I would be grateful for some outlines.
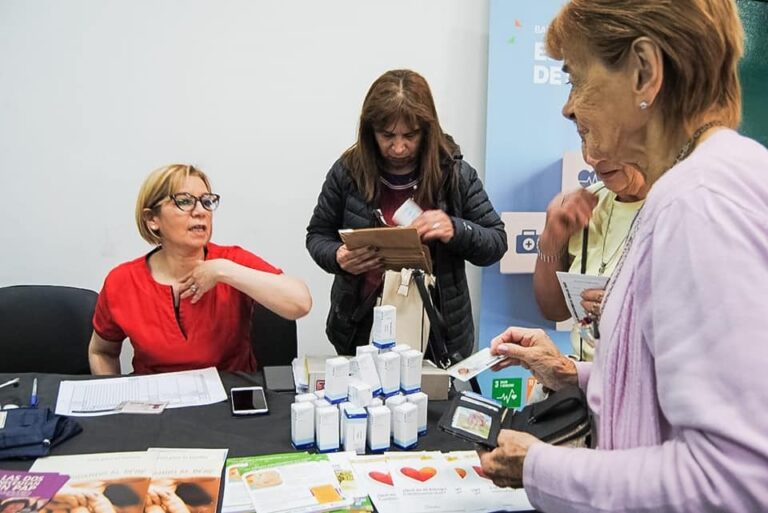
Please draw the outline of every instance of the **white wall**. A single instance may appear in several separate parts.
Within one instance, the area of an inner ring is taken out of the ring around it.
[[[138,186],[151,169],[172,162],[192,162],[206,171],[224,200],[215,217],[214,242],[240,244],[309,283],[315,303],[312,313],[299,322],[301,353],[331,351],[323,330],[332,278],[316,266],[304,248],[305,229],[327,170],[342,151],[353,142],[364,93],[375,78],[389,68],[411,68],[423,74],[431,84],[444,129],[456,137],[467,160],[483,174],[487,71],[488,1],[471,0],[259,0],[35,0],[0,0],[0,179],[2,194],[0,285],[42,283],[78,286],[99,290],[106,272],[117,264],[145,253],[149,248],[138,236],[132,216]],[[477,313],[479,271],[469,272]]]

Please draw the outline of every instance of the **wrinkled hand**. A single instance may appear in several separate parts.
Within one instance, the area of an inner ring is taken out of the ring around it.
[[[88,510],[93,513],[115,513],[115,509],[113,505],[106,496],[101,493],[90,492],[85,495],[88,501]]]
[[[410,226],[416,228],[420,237],[423,242],[427,242],[433,240],[439,240],[444,243],[448,243],[453,238],[455,233],[453,223],[450,217],[443,210],[428,210],[421,213],[413,222]]]
[[[179,285],[180,299],[191,298],[191,303],[197,303],[203,295],[215,286],[218,282],[223,271],[230,261],[225,259],[213,259],[199,262],[194,269],[180,280]]]
[[[157,492],[163,507],[167,513],[190,513],[189,509],[183,501],[173,492],[165,490]]]
[[[151,484],[148,489],[145,498],[145,510],[147,505],[151,505],[160,506],[161,504],[161,500],[158,493],[161,489],[157,488],[156,486]]]
[[[561,354],[555,345],[543,330],[511,327],[491,341],[491,354],[498,355],[506,355],[507,357],[492,368],[496,371],[512,365],[519,365],[531,371],[535,378],[545,386],[553,390],[557,390],[568,384],[577,384],[577,374],[576,367],[573,361]]]
[[[500,431],[497,441],[497,447],[493,450],[478,449],[483,472],[497,486],[502,487],[521,488],[523,484],[523,468],[524,460],[530,446],[540,441],[535,437],[527,433],[505,429]]]
[[[547,208],[545,227],[539,240],[540,251],[545,254],[556,254],[567,245],[571,236],[588,225],[598,200],[596,195],[584,189],[580,189],[558,195],[552,200]]]
[[[604,295],[604,289],[585,289],[581,294],[581,305],[587,313],[590,319],[599,320],[602,312],[602,303]]]
[[[378,255],[378,248],[368,247],[351,250],[350,251],[345,244],[338,248],[336,255],[336,261],[343,270],[354,275],[359,275],[371,270],[381,269],[382,265],[381,257]]]

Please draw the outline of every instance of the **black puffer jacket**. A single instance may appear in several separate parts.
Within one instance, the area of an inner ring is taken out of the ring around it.
[[[430,246],[437,285],[435,302],[443,315],[446,326],[445,340],[449,353],[458,352],[465,356],[471,354],[474,344],[474,329],[470,299],[465,270],[465,260],[479,266],[491,265],[501,259],[507,249],[507,239],[503,223],[490,202],[475,169],[461,159],[446,162],[444,180],[437,206],[451,217],[455,233],[454,238],[447,244],[436,242]],[[339,159],[332,167],[327,175],[307,230],[306,245],[310,254],[320,267],[335,276],[331,292],[331,308],[327,319],[326,334],[339,354],[354,354],[356,346],[368,344],[372,320],[372,302],[365,303],[359,295],[365,275],[355,276],[342,270],[336,260],[336,251],[342,244],[338,234],[339,229],[355,229],[382,226],[374,211],[378,207],[367,203],[351,179],[348,171]],[[459,172],[458,180],[448,179],[451,172]]]

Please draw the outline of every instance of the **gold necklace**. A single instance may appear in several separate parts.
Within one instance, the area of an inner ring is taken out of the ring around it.
[[[713,120],[699,127],[686,142],[681,149],[671,167],[673,167],[686,158],[691,154],[697,143],[699,138],[708,130],[716,126],[722,126],[724,122],[717,120]]]

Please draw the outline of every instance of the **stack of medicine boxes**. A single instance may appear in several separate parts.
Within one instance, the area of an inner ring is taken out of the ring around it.
[[[422,353],[403,344],[395,344],[396,325],[395,306],[374,307],[374,317],[371,345],[357,347],[356,357],[350,358],[341,356],[327,359],[325,363],[325,388],[312,393],[298,394],[291,406],[291,437],[293,446],[298,449],[316,447],[319,452],[346,451],[354,451],[359,454],[382,452],[390,448],[390,440],[395,447],[405,450],[415,448],[420,435],[426,434],[428,397],[421,390]]]

